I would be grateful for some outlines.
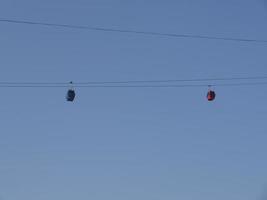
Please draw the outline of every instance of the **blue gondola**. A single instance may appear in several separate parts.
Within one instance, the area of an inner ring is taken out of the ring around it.
[[[74,90],[73,89],[69,89],[66,96],[66,100],[70,102],[73,102],[75,98],[76,95]]]

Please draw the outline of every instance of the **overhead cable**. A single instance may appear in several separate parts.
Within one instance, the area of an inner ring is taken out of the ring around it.
[[[238,83],[225,83],[205,84],[184,84],[164,85],[72,85],[72,87],[79,88],[187,88],[192,87],[190,88],[197,87],[225,87],[244,86],[254,86],[267,85],[267,82],[240,82]],[[71,86],[69,85],[19,85],[13,84],[15,85],[0,85],[0,88],[67,88]]]
[[[258,81],[267,80],[267,76],[249,76],[245,77],[228,77],[208,78],[201,78],[181,79],[169,79],[139,80],[135,80],[115,81],[83,81],[85,82],[78,81],[71,84],[76,86],[79,85],[100,85],[121,84],[141,84],[148,83],[146,84],[165,83],[169,83],[190,82],[209,82],[213,81],[220,82],[241,81]],[[13,82],[9,81],[3,82],[5,81],[0,81],[0,86],[3,85],[36,85],[34,86],[43,85],[60,86],[68,85],[71,83],[67,82]]]
[[[207,35],[195,34],[185,34],[173,33],[161,32],[147,31],[143,31],[127,29],[100,27],[81,25],[66,24],[54,23],[42,22],[34,21],[22,20],[8,19],[0,18],[0,22],[4,23],[21,24],[26,25],[41,26],[45,26],[55,28],[76,29],[93,31],[112,32],[119,33],[134,34],[152,36],[166,37],[173,38],[184,38],[193,39],[214,40],[218,40],[229,41],[240,42],[267,43],[267,40],[257,39],[237,38],[233,37],[229,37],[219,36],[221,37]]]

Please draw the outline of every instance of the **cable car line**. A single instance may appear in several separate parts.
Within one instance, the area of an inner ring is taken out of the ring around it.
[[[51,84],[51,83],[46,85],[38,84],[34,85],[12,84],[0,85],[0,88],[69,88],[66,95],[66,101],[69,102],[74,102],[76,96],[76,92],[74,88],[124,88],[122,89],[129,88],[185,88],[208,87],[209,89],[206,97],[209,102],[215,101],[216,95],[215,91],[210,88],[213,87],[224,87],[245,86],[252,86],[267,85],[267,82],[247,82],[229,83],[225,83],[205,84],[201,83],[197,84],[171,84],[173,85],[162,84],[152,85],[154,84],[148,85],[139,85],[135,84],[131,85],[100,85],[76,85],[72,83],[74,82],[71,82],[65,85],[55,85]]]
[[[151,84],[156,83],[165,83],[186,82],[203,82],[218,81],[222,82],[233,81],[240,81],[244,80],[248,81],[263,80],[267,80],[267,76],[254,76],[249,77],[241,77],[211,78],[206,78],[186,79],[171,79],[151,80],[136,80],[116,81],[96,81],[78,82],[72,83],[73,86],[92,85],[100,85],[119,84],[136,84],[147,83]],[[45,85],[58,86],[62,86],[66,87],[70,85],[70,83],[68,82],[0,82],[0,86],[5,85],[25,85],[23,86],[29,85],[40,86]]]
[[[101,82],[93,82],[73,83],[72,81],[68,83],[60,82],[4,82],[0,82],[0,88],[69,88],[66,94],[66,102],[74,102],[76,96],[76,92],[74,88],[123,88],[181,88],[185,88],[208,87],[209,89],[206,96],[207,100],[210,102],[214,101],[216,97],[216,92],[210,88],[213,87],[223,87],[246,86],[252,86],[267,85],[267,81],[263,82],[254,82],[257,80],[266,80],[267,78],[263,76],[261,77],[243,77],[221,78],[191,79],[185,79],[167,80],[133,81],[119,81],[107,82],[109,81]],[[193,80],[195,84],[181,84],[181,83],[190,82],[192,83]],[[239,82],[242,80],[246,80],[248,82]],[[229,82],[221,82],[223,81],[231,81]],[[240,81],[238,82],[232,82],[234,81]],[[169,84],[171,83],[175,83],[177,84]]]
[[[267,82],[245,82],[241,83],[225,83],[205,84],[187,84],[167,85],[75,85],[74,83],[73,87],[78,88],[174,88],[193,87],[224,87],[243,86],[250,86],[267,85]],[[0,85],[0,88],[66,88],[71,87],[68,85]]]
[[[126,29],[120,29],[101,27],[97,27],[81,25],[62,24],[56,23],[39,22],[35,21],[18,20],[10,19],[5,19],[1,18],[0,22],[5,23],[20,24],[38,26],[42,26],[58,28],[87,30],[94,31],[110,32],[123,33],[140,35],[155,36],[173,38],[183,38],[194,39],[213,40],[232,41],[236,42],[240,42],[261,43],[267,43],[267,40],[255,39],[236,38],[228,37],[221,37],[204,35],[192,34],[186,34],[168,33],[160,32],[146,31],[142,31]]]

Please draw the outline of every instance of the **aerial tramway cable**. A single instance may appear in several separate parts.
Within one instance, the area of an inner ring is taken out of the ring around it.
[[[127,29],[115,28],[101,27],[97,27],[82,25],[62,24],[56,23],[42,22],[27,20],[19,20],[3,18],[0,18],[0,22],[5,23],[18,24],[25,25],[38,26],[42,26],[54,28],[75,29],[94,31],[109,32],[111,32],[123,34],[133,34],[137,35],[154,36],[162,37],[175,38],[191,39],[212,40],[231,41],[236,42],[257,43],[267,44],[267,40],[255,39],[238,38],[221,36],[199,35],[201,34],[188,34],[168,33],[164,32],[144,31]]]

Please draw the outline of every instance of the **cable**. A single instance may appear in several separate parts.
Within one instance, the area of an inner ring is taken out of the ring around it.
[[[1,22],[17,24],[31,25],[40,26],[45,26],[57,28],[79,29],[84,30],[99,31],[106,32],[127,33],[131,34],[135,34],[151,36],[156,36],[174,38],[183,38],[196,39],[217,40],[229,41],[242,42],[266,43],[267,43],[267,40],[253,39],[238,38],[224,37],[220,37],[204,35],[192,34],[184,34],[168,33],[158,32],[146,31],[142,31],[126,29],[118,29],[102,27],[98,27],[79,25],[78,25],[51,23],[33,21],[17,20],[9,19],[5,19],[1,18],[0,21]]]
[[[224,87],[243,86],[252,86],[267,85],[267,82],[244,82],[242,83],[228,83],[208,84],[210,85],[204,84],[190,84],[170,85],[76,85],[72,87],[76,88],[175,88],[204,87]],[[0,85],[0,88],[66,88],[71,87],[68,85]]]
[[[149,83],[153,84],[154,83],[166,83],[185,82],[202,82],[217,81],[221,81],[225,82],[227,81],[248,80],[252,81],[253,80],[267,80],[267,76],[252,76],[250,77],[239,77],[211,78],[205,78],[185,79],[171,79],[151,80],[136,80],[116,81],[95,81],[79,82],[75,82],[72,84],[73,86],[80,85],[98,85],[117,84],[134,84]],[[56,85],[60,86],[61,85],[65,85],[69,86],[71,84],[68,82],[0,82],[0,85]]]

